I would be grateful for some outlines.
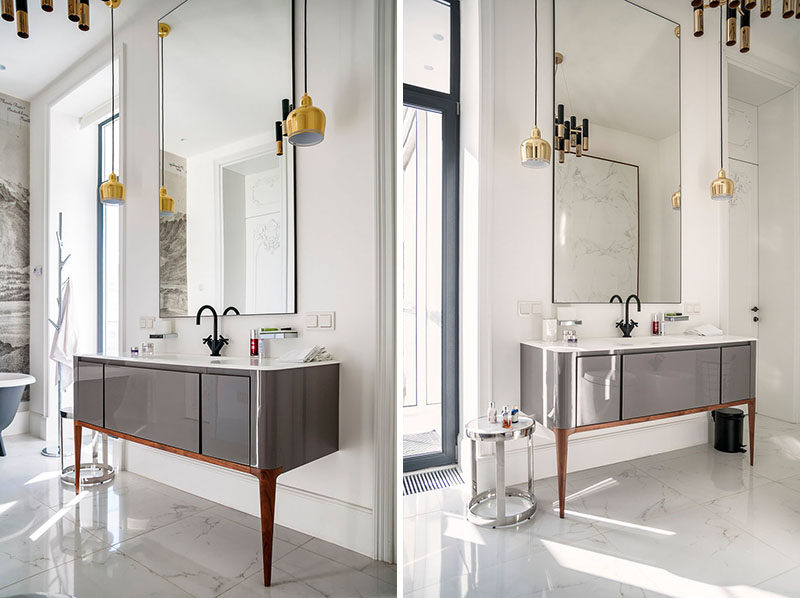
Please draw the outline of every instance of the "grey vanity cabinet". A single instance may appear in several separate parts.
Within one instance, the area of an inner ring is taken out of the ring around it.
[[[576,410],[577,426],[590,425],[620,420],[621,406],[619,356],[588,356],[577,358],[577,403]]]
[[[75,372],[76,396],[80,396],[80,401],[75,401],[75,411],[74,415],[77,420],[101,427],[104,427],[104,364],[76,361]]]
[[[200,445],[199,407],[200,393],[200,373],[184,372],[138,367],[105,365],[105,428],[173,447],[199,453]]]
[[[752,362],[753,357],[750,344],[736,346],[722,347],[722,402],[729,402],[755,398],[754,382],[752,374],[753,367]]]
[[[622,395],[622,420],[683,410],[720,403],[720,347],[701,349],[623,354]]]
[[[202,441],[201,454],[241,464],[248,464],[250,455],[250,376],[203,374],[201,378],[201,409],[202,413],[201,434]]]

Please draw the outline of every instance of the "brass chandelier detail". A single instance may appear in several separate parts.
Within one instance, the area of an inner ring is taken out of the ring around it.
[[[28,0],[0,0],[0,17],[4,20],[10,22],[16,21],[18,38],[26,39],[30,38]],[[82,31],[90,31],[90,5],[89,0],[67,0],[67,19],[77,24],[78,29]],[[40,0],[42,10],[47,13],[54,12],[54,0]],[[119,6],[121,0],[102,0],[106,5],[113,9]]]
[[[584,152],[589,152],[589,119],[583,118],[581,124],[578,124],[576,116],[565,118],[563,104],[558,104],[557,111],[554,118],[555,122],[554,136],[556,148],[558,152],[558,162],[563,164],[565,153],[574,153],[576,157],[581,157]]]
[[[704,9],[709,8],[719,8],[726,11],[724,41],[727,46],[735,46],[737,42],[737,24],[738,24],[740,52],[747,53],[750,49],[750,26],[751,12],[758,8],[761,18],[768,18],[772,13],[772,0],[709,0],[707,4],[700,0],[690,0],[694,15],[694,37],[701,37],[704,33]],[[776,0],[776,4],[781,3],[781,14],[784,19],[800,19],[800,0]]]

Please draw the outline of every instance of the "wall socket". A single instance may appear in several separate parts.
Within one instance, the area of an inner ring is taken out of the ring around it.
[[[335,312],[310,312],[305,314],[305,327],[308,329],[312,329],[335,330],[335,325],[336,321]]]
[[[537,315],[542,315],[542,305],[541,301],[518,301],[517,308],[518,316],[525,317]]]

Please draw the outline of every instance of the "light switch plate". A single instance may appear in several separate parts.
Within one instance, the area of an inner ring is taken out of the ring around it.
[[[307,314],[305,317],[305,324],[306,328],[318,328],[319,325],[318,320],[318,316],[315,314]]]
[[[150,329],[154,328],[155,317],[147,316],[141,316],[139,319],[139,329]]]
[[[335,312],[310,312],[305,315],[306,319],[306,328],[314,328],[328,330],[334,330],[336,322]]]
[[[522,317],[537,315],[542,315],[542,305],[541,301],[518,301],[518,315]]]

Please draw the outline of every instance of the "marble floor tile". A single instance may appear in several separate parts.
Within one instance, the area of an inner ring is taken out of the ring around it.
[[[708,508],[728,521],[744,529],[770,546],[780,551],[800,564],[800,493],[779,483],[770,483],[735,495],[718,499],[707,504]]]
[[[260,532],[261,528],[261,522],[259,518],[244,512],[221,505],[217,505],[209,510],[207,513],[226,518],[251,528]],[[274,537],[284,542],[297,546],[301,546],[313,538],[313,536],[276,524],[274,526]]]
[[[261,571],[252,575],[223,594],[220,598],[325,598],[323,594],[278,568],[273,568],[272,579],[272,585],[268,588],[263,586],[263,576]]]
[[[749,462],[749,456],[744,454],[729,454],[716,451],[696,451],[692,453],[646,465],[636,467],[692,500],[702,503],[746,490],[760,484],[770,483],[769,479],[757,474]]]
[[[110,548],[93,553],[82,558],[56,567],[0,589],[0,597],[39,592],[47,592],[58,593],[81,598],[132,598],[188,598],[190,595],[135,561]]]
[[[757,586],[759,588],[774,595],[785,596],[800,596],[800,567],[796,567],[792,569],[763,582]]]
[[[118,550],[195,596],[215,597],[262,569],[261,537],[259,532],[224,518],[211,515],[199,514],[119,543]],[[273,562],[292,551],[296,547],[276,539],[273,546]]]
[[[395,596],[397,592],[396,587],[361,571],[357,571],[349,567],[301,547],[295,549],[275,563],[276,567],[296,577],[300,576],[304,583],[316,590],[326,597],[334,598],[386,598]]]
[[[106,543],[79,527],[66,516],[67,509],[55,510],[35,501],[29,497],[0,504],[0,586],[47,570],[58,565],[64,564],[89,553],[108,547]]]

